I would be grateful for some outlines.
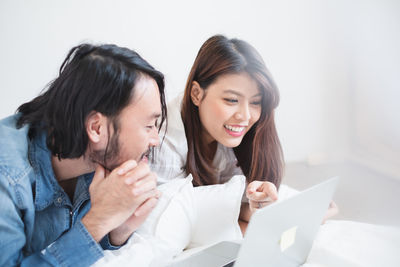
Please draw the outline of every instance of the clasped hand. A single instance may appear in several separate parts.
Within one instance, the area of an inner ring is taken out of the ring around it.
[[[87,214],[83,217],[82,222],[94,239],[98,242],[107,234],[109,234],[110,242],[114,245],[122,245],[129,237],[144,221],[155,206],[161,193],[156,188],[156,182],[157,178],[156,174],[150,171],[149,167],[146,163],[142,162],[138,164],[133,160],[128,160],[108,174],[100,164],[96,169],[94,177],[89,189],[91,201],[91,207]]]

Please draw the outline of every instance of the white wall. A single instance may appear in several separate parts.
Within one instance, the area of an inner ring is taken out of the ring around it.
[[[352,34],[353,50],[351,71],[352,77],[350,86],[353,90],[351,113],[353,119],[351,134],[351,156],[361,162],[392,176],[400,178],[400,53],[400,1],[369,1],[361,2],[357,10],[353,15],[352,26]]]
[[[315,162],[340,158],[366,143],[365,139],[375,138],[365,133],[379,122],[387,127],[380,134],[390,132],[391,138],[398,138],[398,126],[393,127],[395,116],[389,116],[385,122],[377,118],[366,124],[360,123],[370,114],[362,109],[376,98],[376,89],[385,90],[386,94],[378,93],[383,98],[379,105],[388,107],[387,100],[394,104],[398,86],[394,78],[398,72],[399,50],[391,42],[393,38],[398,42],[399,6],[395,1],[371,1],[367,2],[294,0],[272,1],[215,1],[211,0],[197,1],[101,1],[97,0],[69,1],[39,0],[35,1],[3,0],[0,4],[0,91],[0,118],[12,113],[20,104],[31,99],[52,79],[56,77],[57,71],[68,50],[76,44],[87,41],[97,43],[113,43],[134,49],[166,75],[166,88],[169,99],[183,89],[187,75],[199,48],[204,41],[213,34],[220,33],[244,39],[257,48],[274,76],[281,92],[281,103],[277,111],[277,124],[287,161],[309,160]],[[393,27],[386,34],[375,28],[377,34],[383,34],[386,38],[376,45],[386,44],[390,48],[383,60],[376,54],[371,58],[372,62],[364,61],[374,46],[363,42],[374,24]],[[360,6],[367,4],[372,14],[377,7],[384,21],[360,12]],[[380,80],[388,76],[392,77],[386,83],[386,89],[382,89]],[[381,71],[372,79],[368,74],[377,68]],[[380,63],[388,63],[388,70],[379,68]],[[390,13],[390,19],[385,16],[386,12]],[[354,31],[365,34],[354,35]]]

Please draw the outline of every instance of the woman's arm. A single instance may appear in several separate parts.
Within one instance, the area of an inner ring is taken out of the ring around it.
[[[273,183],[261,181],[253,181],[247,186],[246,191],[246,196],[249,202],[242,202],[241,207],[239,218],[239,224],[243,234],[244,234],[247,228],[248,223],[252,215],[256,209],[259,209],[278,199],[278,193],[276,187]]]
[[[246,202],[242,202],[241,207],[239,218],[238,222],[243,235],[244,235],[246,230],[252,213],[251,212],[249,208],[249,204]]]
[[[338,207],[334,201],[331,201],[331,202],[327,211],[323,219],[322,224],[323,224],[330,218],[334,216],[339,213],[339,209]]]

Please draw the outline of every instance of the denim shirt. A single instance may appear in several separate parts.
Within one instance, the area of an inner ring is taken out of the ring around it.
[[[93,177],[93,173],[83,175],[78,178],[72,203],[67,195],[58,183],[53,172],[51,161],[51,154],[46,145],[46,136],[43,132],[31,140],[28,137],[29,125],[16,130],[15,124],[19,114],[0,120],[0,266],[89,266],[103,256],[103,249],[118,249],[110,244],[107,235],[99,244],[95,241],[81,222],[81,218],[87,213],[90,207],[90,198],[88,189]]]

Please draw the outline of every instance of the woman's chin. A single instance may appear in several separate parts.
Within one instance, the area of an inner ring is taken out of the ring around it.
[[[227,140],[225,139],[220,141],[219,143],[220,143],[224,146],[229,148],[233,148],[239,146],[242,140],[242,138],[234,138],[237,140],[231,140],[233,139]]]

